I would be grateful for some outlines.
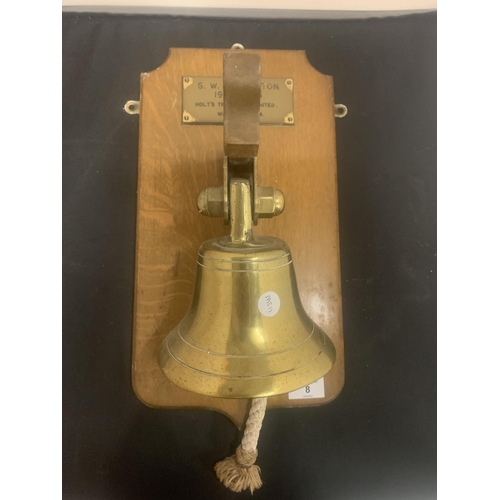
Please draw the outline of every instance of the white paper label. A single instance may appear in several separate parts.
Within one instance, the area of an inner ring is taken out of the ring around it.
[[[267,317],[271,317],[275,316],[278,312],[280,308],[280,298],[275,292],[269,291],[262,294],[258,302],[258,308],[261,314]]]
[[[322,376],[322,378],[300,389],[293,391],[288,394],[290,400],[300,399],[321,398],[325,398],[324,379]]]

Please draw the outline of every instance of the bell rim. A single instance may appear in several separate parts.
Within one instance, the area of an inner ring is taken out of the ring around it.
[[[336,350],[332,341],[320,328],[319,330],[325,339],[324,348],[312,359],[303,365],[278,373],[257,376],[238,377],[227,375],[212,374],[198,370],[179,362],[179,360],[165,353],[166,338],[162,344],[159,357],[160,367],[165,376],[173,383],[183,389],[198,394],[210,397],[215,397],[227,399],[244,399],[262,397],[268,397],[286,394],[301,388],[316,381],[327,374],[335,364],[336,358]],[[171,363],[162,363],[162,356],[167,356]],[[213,382],[218,380],[220,383],[214,386]],[[276,385],[281,388],[276,390]]]

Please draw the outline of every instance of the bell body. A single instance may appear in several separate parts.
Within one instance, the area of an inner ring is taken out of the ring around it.
[[[265,397],[290,392],[315,381],[327,373],[335,361],[335,349],[330,339],[309,317],[303,309],[298,292],[290,250],[284,241],[269,237],[254,237],[249,244],[234,244],[229,236],[207,241],[200,246],[196,283],[190,311],[165,339],[160,350],[159,361],[164,374],[174,383],[184,389],[203,395],[226,398],[246,398]]]

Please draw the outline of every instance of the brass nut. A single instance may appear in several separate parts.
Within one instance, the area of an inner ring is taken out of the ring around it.
[[[223,203],[224,199],[223,190],[223,186],[213,188],[215,187],[208,188],[202,191],[198,196],[197,204],[199,212],[204,215],[214,217],[223,217]]]
[[[284,195],[282,191],[273,187],[259,187],[259,218],[270,218],[279,215],[283,212],[285,203]]]

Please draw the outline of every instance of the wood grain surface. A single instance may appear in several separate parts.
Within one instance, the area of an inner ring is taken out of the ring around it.
[[[217,410],[228,416],[240,429],[243,425],[249,404],[248,400],[210,398],[185,391],[168,381],[159,368],[157,357],[161,342],[182,318],[189,308],[195,278],[198,246],[205,240],[229,233],[221,219],[205,217],[198,213],[196,202],[198,194],[203,189],[222,185],[223,129],[222,125],[185,125],[181,124],[182,102],[182,76],[222,76],[223,49],[171,49],[168,59],[156,70],[141,74],[141,89],[134,319],[132,377],[134,390],[139,399],[148,406],[163,408],[204,408]],[[289,400],[286,394],[269,398],[268,408],[318,405],[329,402],[339,394],[344,382],[344,359],[339,254],[336,151],[332,77],[320,73],[312,67],[303,51],[260,51],[263,77],[294,78],[295,126],[262,126],[260,130],[259,167],[259,185],[277,187],[285,193],[286,205],[284,213],[277,218],[260,220],[255,232],[284,239],[291,247],[301,298],[305,309],[332,339],[337,351],[336,364],[325,377],[325,399]]]

